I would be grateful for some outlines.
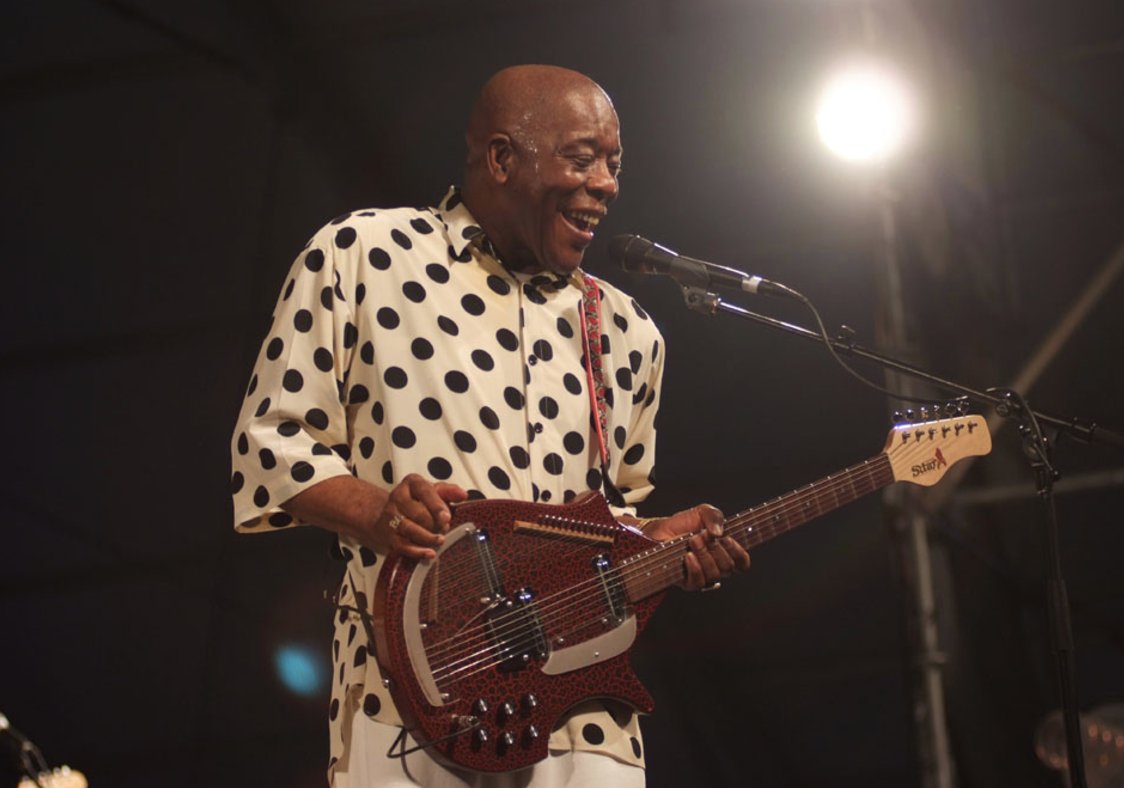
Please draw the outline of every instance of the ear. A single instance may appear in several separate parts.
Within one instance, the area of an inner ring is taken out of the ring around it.
[[[486,150],[486,163],[489,174],[496,183],[505,184],[509,176],[509,171],[516,155],[510,136],[504,133],[495,133],[489,138]]]

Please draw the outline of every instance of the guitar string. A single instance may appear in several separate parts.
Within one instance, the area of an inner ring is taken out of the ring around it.
[[[747,537],[752,530],[751,518],[759,518],[769,509],[774,509],[777,502],[784,499],[788,511],[792,510],[791,501],[806,501],[810,493],[822,497],[830,492],[836,498],[829,510],[839,507],[838,492],[845,484],[852,487],[850,497],[844,503],[850,502],[879,488],[878,486],[860,493],[856,490],[856,482],[864,481],[856,474],[843,471],[834,478],[829,478],[776,500],[730,518],[727,522],[729,534],[736,538],[744,527]],[[501,640],[473,653],[467,650],[459,659],[444,664],[438,671],[442,673],[442,680],[458,673],[476,667],[498,647],[506,646],[504,659],[528,641],[512,639],[530,633],[537,639],[543,627],[525,623],[526,615],[513,622],[515,626],[504,630],[493,628],[492,641]],[[681,572],[680,563],[675,556],[667,557],[670,550],[662,549],[650,556],[640,554],[631,558],[628,565],[622,565],[608,581],[616,586],[626,585],[640,573],[651,573],[647,565],[657,558],[664,561],[664,565],[654,577],[647,578],[644,585],[634,588],[640,598],[667,585],[667,580]],[[541,619],[548,619],[548,623],[553,623],[580,606],[589,607],[590,602],[601,611],[601,596],[592,597],[576,597],[579,602],[566,606],[541,604]],[[798,522],[786,522],[778,526],[774,518],[774,523],[769,523],[758,529],[758,534],[749,545],[757,544],[812,518],[807,518]],[[875,481],[869,461],[849,470],[857,470],[867,474],[867,484]],[[564,591],[571,595],[585,582]],[[465,665],[456,664],[473,658],[477,661]],[[883,486],[893,480],[892,474],[879,486]],[[486,643],[488,639],[486,630],[480,629]],[[821,503],[812,514],[821,514]],[[800,508],[805,513],[810,511],[805,505]],[[469,650],[475,644],[468,643]],[[523,631],[518,627],[523,623]],[[673,543],[664,543],[665,547]]]
[[[748,520],[769,513],[773,521],[758,529],[756,541],[745,545],[751,547],[806,521],[777,523],[782,514],[789,514],[795,509],[815,516],[850,502],[878,488],[858,492],[855,488],[860,472],[872,477],[869,460],[843,472],[731,517],[726,522],[727,534],[736,538],[744,526],[747,536],[752,529]],[[666,579],[681,573],[681,564],[673,549],[691,537],[687,535],[679,539],[654,545],[655,552],[650,555],[642,553],[632,557],[609,576],[592,578],[538,601],[536,610],[542,619],[549,618],[553,621],[581,606],[589,607],[590,596],[574,596],[582,587],[601,584],[616,586],[616,591],[639,575],[652,571],[648,564],[663,562],[662,573]],[[542,627],[525,623],[526,616],[521,609],[493,618],[491,637],[485,627],[477,627],[484,642],[521,635],[519,625],[528,631],[538,632]],[[812,495],[823,497],[830,493],[836,500],[824,511],[820,503],[814,512],[807,507],[807,499]],[[474,657],[470,650],[476,645],[464,639],[462,632],[457,644],[465,655],[444,665],[447,670],[457,662]],[[654,591],[666,586],[666,582],[658,576],[647,581]],[[840,504],[837,492],[845,486],[851,486],[851,496]],[[551,605],[553,597],[565,594],[574,602]],[[442,656],[445,652],[431,650],[443,640],[426,651],[432,660]],[[601,609],[601,594],[592,597],[593,607]],[[510,619],[514,627],[500,628],[506,619]],[[778,510],[777,504],[782,502],[784,506]],[[867,478],[867,483],[873,482],[874,478]],[[643,588],[644,595],[650,592]]]
[[[843,472],[731,517],[726,522],[726,535],[737,538],[744,532],[750,547],[772,538],[817,516],[879,489],[885,483],[860,493],[854,487],[860,473],[869,475],[868,483],[876,482],[874,475],[880,468],[871,469],[869,460]],[[668,555],[691,538],[687,536],[661,544],[657,552],[650,555],[639,554],[606,578],[597,577],[561,591],[538,602],[535,612],[539,614],[540,622],[558,622],[582,607],[600,609],[603,603],[601,596],[578,596],[582,586],[613,585],[616,591],[644,573],[651,575],[653,563],[663,562],[658,575],[642,581],[641,599],[650,592],[643,588],[643,583],[655,590],[666,587],[666,580],[682,572],[678,555]],[[445,681],[459,673],[475,668],[500,644],[508,644],[508,652],[520,653],[519,644],[532,645],[546,627],[527,622],[523,609],[492,619],[491,638],[485,626],[477,627],[484,641],[499,641],[476,652],[471,651],[475,644],[460,638],[460,645],[468,648],[462,656],[446,663],[433,673],[436,680]],[[825,511],[821,503],[813,510],[806,505],[810,496],[823,497],[830,493],[836,499]],[[794,511],[808,513],[812,517],[796,522],[777,523],[777,518]],[[837,492],[848,486],[852,488],[850,497],[840,504]],[[753,518],[761,519],[762,514],[769,514],[753,536]],[[571,600],[554,604],[553,598],[564,594]],[[529,633],[533,635],[531,642],[514,640]],[[473,659],[477,661],[467,665],[456,664]],[[511,626],[501,628],[505,618]]]

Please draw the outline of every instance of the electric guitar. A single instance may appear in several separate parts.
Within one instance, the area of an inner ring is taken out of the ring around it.
[[[450,529],[435,560],[418,562],[395,554],[388,557],[377,580],[372,613],[377,661],[408,731],[438,760],[477,772],[518,770],[546,757],[550,730],[570,707],[595,696],[622,701],[642,712],[651,712],[655,704],[630,667],[628,651],[669,588],[682,580],[689,535],[661,542],[615,520],[602,496],[592,493],[563,506],[504,500],[471,501],[455,505]],[[797,526],[900,480],[926,486],[936,483],[955,461],[989,453],[992,440],[982,416],[965,416],[897,426],[890,431],[884,450],[866,461],[726,519],[724,532],[749,550]]]

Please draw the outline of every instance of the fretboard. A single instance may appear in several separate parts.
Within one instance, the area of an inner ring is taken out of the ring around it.
[[[889,485],[894,479],[889,460],[884,453],[868,460],[727,518],[724,525],[724,532],[749,550],[801,525]],[[631,600],[637,601],[674,585],[683,579],[683,559],[689,550],[689,535],[657,544],[623,562],[617,570]]]

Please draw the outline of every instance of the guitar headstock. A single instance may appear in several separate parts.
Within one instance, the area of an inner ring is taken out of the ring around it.
[[[949,418],[897,425],[890,431],[884,451],[889,460],[895,481],[905,481],[929,487],[939,481],[953,464],[966,457],[986,455],[991,451],[991,437],[985,418],[970,414]]]

